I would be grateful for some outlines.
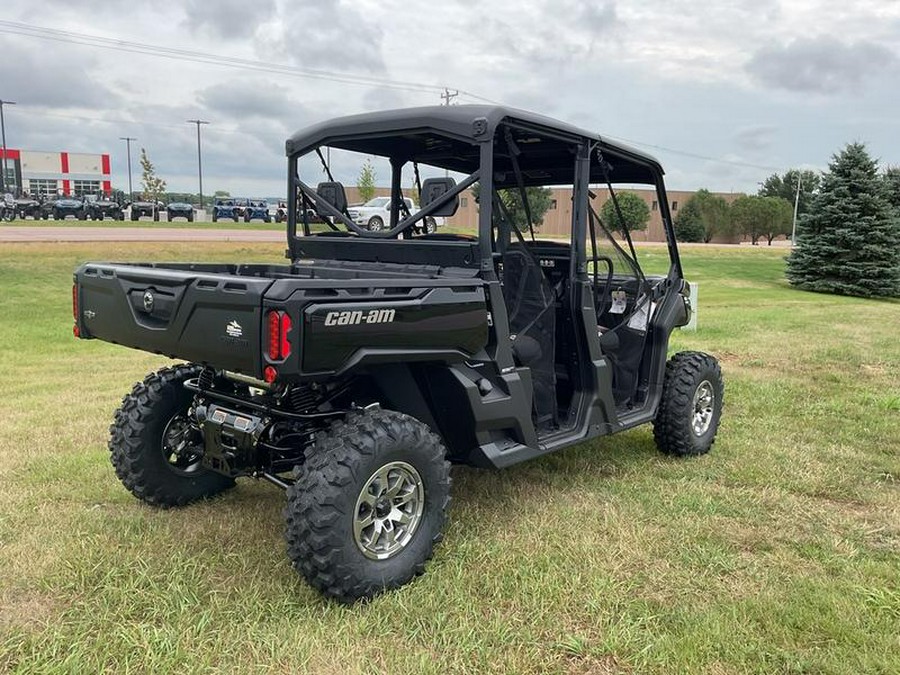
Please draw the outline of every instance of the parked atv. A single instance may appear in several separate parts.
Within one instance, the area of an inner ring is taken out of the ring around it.
[[[124,212],[122,206],[116,201],[103,195],[100,195],[86,203],[88,216],[91,220],[102,221],[107,218],[122,221],[124,220]]]
[[[194,208],[191,204],[183,202],[170,202],[167,207],[167,220],[170,222],[177,218],[184,218],[189,222],[193,222],[195,213]]]
[[[217,199],[212,210],[212,222],[216,222],[221,219],[229,219],[238,222],[239,218],[239,214],[238,210],[235,206],[234,200],[230,199]]]
[[[160,211],[166,207],[161,202],[147,201],[137,201],[130,204],[130,221],[137,221],[142,217],[149,217],[154,221],[160,221]]]
[[[61,196],[51,203],[51,210],[54,220],[64,220],[70,216],[83,221],[87,219],[88,213],[88,209],[83,198],[79,196]]]
[[[261,220],[266,223],[271,223],[271,217],[268,208],[268,203],[264,200],[250,200],[244,211],[244,222],[250,223],[253,220]]]
[[[15,200],[15,205],[17,216],[18,218],[23,220],[30,217],[35,220],[40,219],[42,215],[41,206],[41,202],[35,199],[28,197],[23,197]]]
[[[687,323],[692,312],[658,160],[599,134],[516,109],[482,105],[418,108],[356,115],[322,122],[287,139],[289,190],[287,237],[289,264],[87,262],[76,270],[73,295],[76,337],[100,339],[185,361],[150,374],[126,395],[114,418],[108,447],[118,477],[135,496],[154,507],[178,507],[228,491],[239,477],[263,479],[285,491],[286,549],[295,569],[324,595],[347,603],[402,586],[421,574],[442,536],[450,499],[450,462],[499,469],[600,437],[651,423],[657,448],[672,456],[696,456],[710,451],[719,427],[724,389],[716,358],[694,350],[667,356],[671,332]],[[328,143],[365,161],[374,154],[393,162],[393,201],[381,231],[372,231],[349,216],[346,192],[321,159],[327,179],[313,188],[298,171],[323,154]],[[644,273],[617,201],[616,186],[637,184],[655,189],[667,240],[667,267],[661,275]],[[572,189],[572,233],[566,242],[535,237],[527,187],[554,185]],[[477,231],[472,234],[422,233],[424,219],[452,217],[462,192],[477,182],[481,188]],[[450,171],[465,178],[437,177],[416,183],[417,213],[401,212],[403,166],[436,177]],[[591,186],[604,185],[616,208],[616,222],[602,222],[592,207]],[[314,208],[329,230],[312,232],[308,208]],[[511,214],[500,192],[517,196],[521,205]]]

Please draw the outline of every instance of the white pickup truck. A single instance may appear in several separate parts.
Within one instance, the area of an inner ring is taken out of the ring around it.
[[[365,204],[348,207],[348,215],[355,223],[372,231],[380,231],[385,229],[386,223],[390,223],[391,203],[390,197],[373,197]],[[440,220],[429,216],[417,224],[417,230],[427,233],[435,233]],[[419,208],[410,198],[403,198],[411,215],[417,213]],[[405,215],[401,207],[401,221]]]

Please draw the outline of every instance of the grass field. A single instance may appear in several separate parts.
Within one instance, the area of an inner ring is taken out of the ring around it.
[[[119,485],[106,455],[107,426],[123,393],[165,359],[102,343],[77,341],[71,335],[70,285],[73,266],[87,259],[279,260],[281,246],[0,244],[0,672],[277,673],[898,673],[900,663],[900,304],[809,294],[790,289],[783,280],[783,250],[692,247],[684,252],[686,274],[700,283],[700,330],[675,335],[673,350],[704,349],[721,358],[726,379],[726,409],[718,441],[709,456],[686,461],[658,455],[648,427],[587,444],[501,472],[454,469],[454,500],[447,535],[426,575],[401,590],[349,609],[323,600],[290,569],[281,537],[283,496],[274,488],[246,481],[217,500],[180,510],[158,511],[141,505]],[[664,264],[664,249],[647,247],[640,254],[651,268]]]

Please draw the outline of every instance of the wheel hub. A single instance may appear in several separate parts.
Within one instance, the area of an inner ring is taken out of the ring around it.
[[[694,394],[692,406],[693,412],[691,424],[693,433],[698,437],[704,435],[709,429],[713,419],[715,400],[715,394],[712,385],[708,380],[704,380],[698,386]]]
[[[383,466],[373,473],[364,485],[357,500],[353,523],[354,540],[362,553],[369,559],[384,560],[394,556],[409,544],[420,523],[424,509],[424,484],[418,471],[407,462],[392,462]]]

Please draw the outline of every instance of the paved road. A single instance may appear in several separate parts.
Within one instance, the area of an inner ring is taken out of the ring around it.
[[[277,230],[230,230],[206,229],[152,228],[52,227],[0,226],[0,242],[90,242],[94,241],[141,242],[189,241],[206,242],[213,241],[222,242],[285,242],[285,232]]]

